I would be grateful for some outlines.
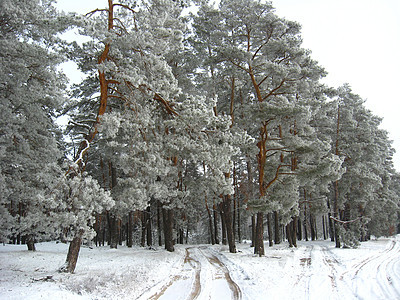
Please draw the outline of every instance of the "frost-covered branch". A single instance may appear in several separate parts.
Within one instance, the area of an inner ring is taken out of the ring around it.
[[[67,123],[70,124],[80,127],[83,127],[89,130],[92,129],[90,128],[92,127],[87,124],[85,124],[77,122],[71,120]]]
[[[362,217],[357,218],[352,220],[347,221],[343,221],[332,216],[330,216],[330,220],[331,219],[339,223],[345,224],[352,223],[353,223],[357,221],[361,220]]]
[[[86,147],[81,151],[80,150],[79,156],[75,162],[73,162],[77,165],[80,163],[78,162],[82,162],[83,166],[84,165],[83,158],[83,156],[90,147],[90,144],[88,140],[86,139],[85,138],[82,142],[82,143],[84,142],[86,143]]]

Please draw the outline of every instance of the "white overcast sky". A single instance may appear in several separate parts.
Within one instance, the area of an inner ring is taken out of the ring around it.
[[[394,157],[395,169],[400,172],[400,31],[400,0],[274,0],[272,2],[277,14],[290,20],[297,21],[302,25],[303,46],[312,51],[312,57],[320,63],[329,74],[323,81],[336,88],[344,83],[349,83],[355,93],[366,99],[366,105],[376,116],[383,117],[382,128],[389,132],[389,138],[394,141],[393,145],[397,152]],[[58,0],[58,7],[66,11],[77,11],[85,13],[97,8],[105,8],[108,0]]]

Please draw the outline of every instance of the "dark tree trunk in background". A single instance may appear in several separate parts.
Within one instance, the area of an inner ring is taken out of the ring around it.
[[[158,245],[161,246],[162,246],[162,237],[161,220],[161,206],[159,202],[157,202],[157,225],[158,241]]]
[[[251,237],[252,239],[250,247],[255,247],[256,243],[256,216],[253,214],[251,217],[251,234],[252,232]]]
[[[294,246],[297,247],[297,238],[296,240],[297,235],[297,231],[298,217],[296,216],[294,217],[293,218],[293,219],[291,223],[292,231],[292,241]]]
[[[165,245],[165,249],[170,252],[174,252],[173,228],[173,224],[174,220],[173,211],[169,209],[162,208],[163,219],[164,235]]]
[[[267,215],[267,221],[268,233],[269,247],[272,247],[273,245],[273,238],[272,221],[272,215],[273,214],[269,213]]]
[[[82,241],[83,232],[81,229],[75,236],[71,242],[70,243],[66,261],[65,264],[58,270],[61,272],[73,273],[75,269],[78,258],[81,245]]]
[[[214,203],[213,208],[214,225],[214,233],[215,243],[218,244],[219,244],[218,231],[218,214],[216,205]]]
[[[304,208],[304,217],[303,221],[304,235],[305,241],[308,241],[308,237],[307,222],[307,205],[305,205]]]
[[[118,220],[116,216],[110,216],[109,219],[110,225],[109,223],[110,233],[110,248],[115,249],[117,249],[118,244],[119,240]]]
[[[222,203],[221,202],[220,208],[221,224],[222,239],[222,243],[223,245],[227,245],[226,230],[226,228],[224,214],[222,207]]]
[[[184,231],[181,227],[179,230],[178,241],[179,244],[184,244]]]
[[[316,240],[316,236],[315,223],[313,215],[310,212],[310,224],[311,236],[311,240],[314,241]]]
[[[147,246],[149,246],[149,247],[153,245],[152,234],[152,224],[151,211],[151,207],[149,206],[146,210],[146,232]]]
[[[325,215],[322,215],[322,219],[323,231],[323,238],[325,241],[327,237],[326,234],[325,219]]]
[[[274,231],[275,235],[274,236],[274,240],[275,244],[280,244],[281,242],[280,229],[279,218],[279,214],[276,210],[274,213]]]
[[[264,229],[263,224],[263,214],[262,212],[258,212],[257,214],[256,225],[256,233],[255,246],[254,253],[259,255],[260,257],[265,255],[264,249],[263,236]]]
[[[133,213],[134,212],[130,211],[128,216],[127,233],[127,247],[131,248],[133,245]]]
[[[146,241],[146,220],[147,216],[144,210],[143,212],[142,210],[141,215],[141,241],[140,243],[141,247],[145,247]]]
[[[205,202],[207,213],[208,218],[209,232],[209,241],[213,246],[215,243],[215,239],[213,229],[213,225],[211,213],[207,202],[207,197],[205,198]]]
[[[302,228],[301,217],[301,213],[300,215],[297,219],[297,238],[300,242],[302,239]]]
[[[240,208],[241,204],[240,206],[240,202],[238,199],[237,206],[237,229],[238,237],[238,241],[240,244],[242,240],[241,233],[241,219]]]

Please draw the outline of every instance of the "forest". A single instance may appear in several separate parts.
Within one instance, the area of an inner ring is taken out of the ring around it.
[[[67,257],[60,271],[74,273],[82,243],[116,248],[120,245],[146,247],[161,246],[173,253],[175,244],[224,244],[235,254],[237,244],[249,239],[256,255],[264,256],[264,238],[272,248],[286,240],[292,248],[300,241],[330,239],[338,247],[353,248],[375,236],[391,236],[399,232],[400,175],[393,167],[392,158],[394,151],[386,131],[380,128],[381,119],[366,108],[364,98],[352,92],[350,83],[334,89],[320,81],[328,72],[313,59],[309,50],[302,48],[301,25],[277,16],[272,3],[254,0],[223,0],[217,5],[206,0],[189,1],[157,0],[108,0],[107,7],[95,7],[84,15],[57,11],[52,0],[0,0],[0,190],[0,243],[27,244],[29,250],[35,251],[35,243],[55,240],[70,244]],[[74,62],[84,75],[81,83],[70,85],[60,65],[65,62]],[[72,42],[64,39],[64,33],[73,31],[79,38]]]

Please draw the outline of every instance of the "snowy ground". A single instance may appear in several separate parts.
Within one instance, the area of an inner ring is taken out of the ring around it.
[[[300,242],[297,249],[291,249],[285,243],[271,248],[266,247],[266,256],[261,258],[252,254],[252,248],[247,244],[237,244],[239,252],[235,254],[229,253],[226,246],[209,246],[205,245],[177,246],[175,253],[169,253],[161,249],[156,251],[139,248],[131,249],[124,247],[114,250],[104,247],[91,249],[87,247],[82,247],[75,274],[61,274],[55,270],[64,263],[68,246],[54,242],[38,244],[36,252],[28,252],[25,246],[6,245],[0,247],[0,299],[173,299],[302,299],[400,299],[400,235],[392,238],[382,238],[364,243],[357,249],[335,249],[333,243],[326,241]]]

